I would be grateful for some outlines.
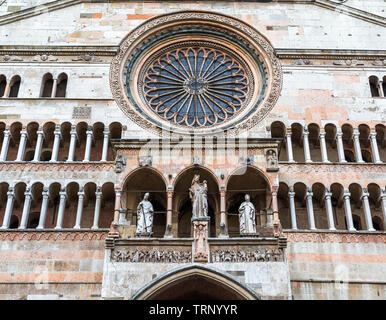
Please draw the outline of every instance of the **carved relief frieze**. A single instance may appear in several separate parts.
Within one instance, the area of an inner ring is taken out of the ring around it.
[[[118,249],[114,249],[111,253],[111,261],[118,262],[149,262],[178,263],[187,263],[192,261],[192,254],[191,250],[162,250],[156,249],[144,250],[136,249],[134,250],[130,249],[122,250]]]
[[[0,241],[21,241],[25,240],[32,241],[36,240],[38,241],[42,240],[57,241],[65,240],[76,241],[104,240],[105,240],[109,232],[104,230],[102,231],[74,231],[72,230],[67,232],[57,231],[52,232],[50,231],[37,231],[23,232],[15,231],[17,232],[5,231],[0,231]]]
[[[277,262],[284,261],[284,250],[281,248],[272,248],[274,249],[266,248],[260,248],[262,249],[250,250],[231,250],[233,249],[227,250],[215,250],[211,252],[211,260],[213,263],[218,262]]]
[[[325,242],[340,243],[386,243],[386,234],[375,234],[341,233],[320,233],[310,232],[300,233],[288,232],[284,232],[288,242],[310,242],[321,243]]]

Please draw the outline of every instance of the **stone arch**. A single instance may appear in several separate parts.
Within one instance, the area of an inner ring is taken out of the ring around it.
[[[292,123],[291,126],[291,135],[293,151],[293,156],[295,161],[297,162],[301,162],[301,163],[305,162],[304,152],[303,147],[303,140],[302,138],[303,134],[304,126],[299,123]]]
[[[52,94],[53,86],[53,81],[54,83],[53,77],[51,73],[47,73],[43,76],[42,81],[41,88],[40,97],[50,98]]]
[[[339,162],[338,153],[336,138],[337,130],[338,132],[336,125],[332,123],[326,123],[324,127],[326,143],[328,159],[332,162]]]
[[[322,183],[318,182],[317,182],[312,185],[313,199],[313,209],[314,213],[315,225],[317,229],[328,229],[327,215],[326,210],[324,198],[326,188]]]
[[[259,300],[261,299],[254,291],[234,277],[227,273],[201,264],[190,264],[190,265],[179,267],[168,272],[154,279],[134,294],[130,299],[137,300],[147,300],[158,299],[163,300],[167,299],[178,300],[191,299],[200,300],[204,299],[211,300]]]
[[[349,190],[351,194],[350,201],[351,199],[351,206],[353,217],[354,226],[356,230],[366,230],[366,227],[364,223],[365,219],[363,212],[363,208],[361,198],[362,191],[362,187],[358,184],[357,183],[353,183],[349,185]]]
[[[11,78],[10,83],[9,96],[10,98],[14,98],[18,97],[19,90],[21,82],[21,77],[18,75],[16,75]]]
[[[6,76],[3,74],[1,74],[0,77],[0,98],[4,96],[7,83]]]
[[[379,82],[378,77],[373,75],[369,77],[369,83],[371,95],[373,97],[380,97],[380,93],[378,88],[379,84]]]
[[[60,97],[64,98],[66,96],[66,92],[67,86],[68,78],[67,74],[63,72],[64,73],[59,74],[59,75],[57,78],[57,86],[56,90],[55,97]]]
[[[130,172],[125,178],[122,186],[121,207],[127,210],[127,218],[132,220],[134,225],[136,225],[137,206],[147,191],[150,194],[149,199],[153,206],[154,211],[153,222],[153,237],[163,237],[166,227],[166,217],[167,201],[166,190],[167,184],[162,174],[157,169],[150,167],[141,167]]]
[[[257,219],[257,227],[266,225],[268,222],[266,213],[268,212],[265,210],[271,207],[271,197],[270,192],[272,189],[272,185],[270,180],[262,170],[254,166],[249,165],[247,166],[239,167],[233,171],[231,173],[227,178],[225,183],[226,189],[226,208],[228,215],[228,231],[231,236],[239,236],[238,206],[244,201],[245,194],[250,194],[250,200],[255,207]]]
[[[219,182],[214,172],[210,169],[206,167],[198,165],[194,165],[186,168],[180,172],[174,180],[173,207],[173,224],[176,223],[178,227],[177,232],[179,237],[191,237],[191,223],[192,205],[191,200],[189,197],[189,190],[193,178],[195,174],[200,174],[200,182],[207,181],[208,187],[208,214],[211,218],[210,223],[210,236],[213,237],[219,232],[219,217],[220,211]]]
[[[330,189],[331,194],[332,192],[331,200],[333,211],[336,212],[335,228],[338,230],[348,230],[348,225],[345,213],[343,196],[344,190],[344,188],[342,184],[335,182],[331,184]]]
[[[295,194],[295,207],[297,220],[298,228],[301,229],[309,229],[308,215],[307,210],[305,198],[307,187],[304,183],[300,182],[296,182],[293,186],[293,187]]]

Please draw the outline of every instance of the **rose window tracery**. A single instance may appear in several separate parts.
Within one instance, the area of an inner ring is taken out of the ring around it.
[[[250,89],[246,68],[241,61],[223,50],[207,47],[191,46],[187,47],[183,46],[164,53],[151,62],[144,74],[144,84],[143,88],[145,100],[148,105],[157,115],[170,122],[178,125],[192,127],[203,127],[221,123],[230,119],[243,107],[247,100]]]

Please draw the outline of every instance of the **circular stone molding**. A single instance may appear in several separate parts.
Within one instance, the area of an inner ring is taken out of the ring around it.
[[[280,94],[282,79],[281,65],[272,46],[267,39],[250,26],[239,20],[228,16],[200,11],[185,11],[159,16],[148,20],[132,31],[121,43],[117,56],[113,59],[110,70],[110,85],[115,100],[124,113],[133,121],[142,127],[154,133],[161,135],[165,130],[178,135],[200,135],[213,134],[220,136],[225,133],[229,135],[235,135],[254,126],[262,120],[274,106]]]

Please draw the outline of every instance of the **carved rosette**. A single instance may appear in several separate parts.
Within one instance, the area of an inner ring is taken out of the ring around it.
[[[123,40],[117,55],[112,62],[110,70],[110,84],[113,95],[118,105],[131,120],[149,131],[160,134],[165,130],[181,135],[194,134],[215,134],[220,135],[225,132],[229,135],[235,135],[254,126],[263,119],[274,106],[280,94],[282,78],[281,64],[272,46],[260,33],[240,20],[224,15],[200,11],[185,11],[158,16],[148,20],[135,29]],[[170,95],[172,91],[179,96],[175,99]]]

